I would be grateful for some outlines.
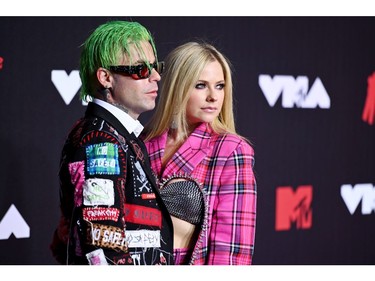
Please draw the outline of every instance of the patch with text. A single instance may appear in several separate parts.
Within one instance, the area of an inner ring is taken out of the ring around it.
[[[87,166],[87,170],[90,175],[99,174],[115,175],[119,175],[120,173],[118,153],[118,145],[111,143],[98,143],[100,144],[95,144],[87,146],[86,148]]]
[[[83,214],[83,218],[88,221],[102,220],[106,220],[117,221],[119,216],[119,210],[115,208],[95,207],[97,208],[83,208],[82,210]]]
[[[110,206],[114,204],[114,185],[112,180],[99,178],[91,178],[86,180],[83,186],[83,204],[89,206],[106,205]]]
[[[125,213],[125,220],[132,223],[147,225],[156,226],[160,228],[161,228],[162,220],[161,211],[157,209],[138,205],[130,204],[126,204],[126,202],[124,207]]]

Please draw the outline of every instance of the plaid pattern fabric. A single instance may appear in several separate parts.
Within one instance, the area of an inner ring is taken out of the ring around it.
[[[190,263],[196,265],[251,265],[253,256],[255,236],[256,210],[256,181],[253,170],[254,164],[254,151],[248,142],[238,136],[229,134],[225,135],[217,135],[205,124],[200,124],[167,164],[163,172],[161,164],[161,158],[164,152],[167,136],[167,132],[160,136],[151,140],[146,143],[153,169],[157,175],[160,182],[172,176],[179,175],[193,177],[203,184],[208,206],[206,216],[206,224],[202,228],[195,246]]]

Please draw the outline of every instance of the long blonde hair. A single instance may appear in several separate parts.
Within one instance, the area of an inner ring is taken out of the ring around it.
[[[186,117],[186,107],[189,97],[188,93],[195,85],[199,78],[202,71],[208,63],[217,60],[222,67],[224,75],[225,85],[224,89],[225,93],[224,101],[221,111],[216,119],[210,124],[214,132],[221,134],[230,133],[236,133],[233,110],[233,88],[230,63],[228,59],[212,45],[204,42],[189,42],[179,46],[169,53],[165,61],[166,69],[162,77],[161,86],[161,93],[154,113],[145,128],[146,135],[144,140],[148,140],[163,133],[171,126],[173,121],[182,133],[181,138],[185,140],[188,136],[188,123]]]

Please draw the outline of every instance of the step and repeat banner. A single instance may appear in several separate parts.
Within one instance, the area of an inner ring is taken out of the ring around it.
[[[203,39],[212,43],[230,59],[233,65],[236,123],[239,132],[252,141],[255,151],[255,170],[258,186],[258,200],[254,265],[360,265],[375,264],[375,45],[375,17],[160,17],[125,17],[0,17],[0,148],[0,265],[56,265],[49,249],[52,234],[59,217],[59,192],[58,173],[60,152],[66,136],[74,121],[83,115],[86,107],[79,99],[80,80],[78,70],[80,46],[91,32],[100,24],[113,19],[138,21],[150,29],[155,38],[160,60],[176,46],[190,40]],[[140,117],[143,123],[147,122],[151,111]]]

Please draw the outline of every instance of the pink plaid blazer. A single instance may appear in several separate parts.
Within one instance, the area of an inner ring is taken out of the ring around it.
[[[145,143],[149,153],[153,170],[160,183],[172,177],[179,176],[193,178],[201,184],[206,200],[206,211],[204,221],[189,264],[200,265],[251,265],[253,256],[255,236],[256,210],[256,200],[257,196],[256,181],[253,170],[254,164],[254,150],[247,141],[233,134],[219,135],[214,133],[206,123],[202,123],[195,130],[168,163],[165,169],[161,175],[161,159],[165,148],[168,132]]]

